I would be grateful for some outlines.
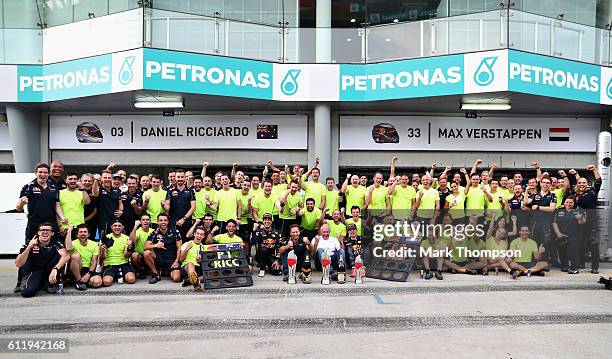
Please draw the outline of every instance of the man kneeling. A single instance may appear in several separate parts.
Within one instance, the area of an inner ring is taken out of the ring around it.
[[[296,271],[301,273],[303,267],[306,254],[309,250],[310,242],[307,237],[300,238],[300,230],[298,224],[292,224],[289,229],[289,237],[283,245],[279,248],[279,252],[282,258],[283,281],[288,281],[289,276],[288,253],[293,250],[295,255],[297,258]]]
[[[513,279],[515,279],[520,275],[524,275],[531,276],[531,274],[536,274],[543,277],[546,274],[542,271],[547,268],[548,264],[542,257],[545,251],[543,244],[538,248],[537,243],[533,240],[529,238],[529,230],[528,226],[521,226],[519,230],[519,237],[512,241],[510,245],[510,250],[520,252],[519,256],[513,258],[513,260],[509,265],[513,271],[511,274]]]
[[[157,220],[158,228],[152,232],[145,244],[144,258],[147,265],[153,274],[148,283],[155,284],[161,280],[161,272],[165,271],[169,273],[171,278],[174,282],[181,282],[181,269],[179,265],[180,254],[180,250],[182,243],[182,239],[180,233],[175,229],[169,228],[169,216],[163,213],[158,215]]]
[[[330,276],[333,280],[337,280],[338,276],[337,272],[339,268],[339,264],[340,258],[344,258],[345,252],[337,238],[330,236],[330,228],[327,224],[323,224],[320,229],[320,235],[315,236],[314,243],[311,247],[311,255],[316,257],[315,263],[318,269],[320,269],[322,261],[323,253],[327,252],[331,260],[331,265]]]
[[[100,260],[103,261],[104,267],[102,278],[103,285],[108,287],[112,285],[115,280],[124,281],[129,284],[135,283],[136,279],[133,267],[129,264],[128,259],[131,255],[130,248],[132,244],[128,236],[122,233],[124,226],[119,220],[114,220],[111,226],[112,233],[107,235],[102,240],[102,244],[100,247]]]
[[[203,274],[201,264],[200,266],[201,260],[200,253],[202,250],[203,240],[207,237],[207,233],[203,227],[197,227],[194,232],[194,239],[185,243],[181,247],[181,252],[180,256],[183,276],[193,285],[195,290],[199,292],[203,290],[200,284]]]
[[[86,224],[81,224],[77,226],[77,239],[72,240],[73,225],[69,225],[66,236],[65,245],[66,250],[70,252],[70,270],[75,281],[75,287],[79,290],[84,290],[88,287],[97,288],[102,285],[102,279],[99,273],[95,273],[98,261],[99,245],[95,242],[89,239],[89,230]]]

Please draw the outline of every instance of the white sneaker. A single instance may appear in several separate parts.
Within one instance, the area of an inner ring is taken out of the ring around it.
[[[258,275],[258,277],[264,277],[265,273],[265,270],[261,270],[261,268]]]

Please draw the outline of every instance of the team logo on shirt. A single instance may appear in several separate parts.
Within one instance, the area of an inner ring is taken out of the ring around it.
[[[478,67],[474,75],[474,80],[477,85],[481,86],[485,86],[489,85],[493,82],[494,78],[494,74],[493,67],[498,59],[497,55],[492,57],[487,57],[483,58]]]

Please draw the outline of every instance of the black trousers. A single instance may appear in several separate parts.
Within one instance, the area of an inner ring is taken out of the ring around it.
[[[33,297],[38,290],[44,289],[50,286],[50,284],[48,280],[52,270],[57,264],[59,262],[60,256],[56,255],[44,268],[32,271],[27,267],[29,267],[27,262],[24,266],[23,275],[21,282],[20,292],[23,297]],[[56,271],[57,278],[59,279],[60,274]]]

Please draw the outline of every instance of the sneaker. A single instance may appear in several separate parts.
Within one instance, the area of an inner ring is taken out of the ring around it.
[[[283,280],[282,278],[283,282],[288,282],[289,276],[287,275],[283,275]]]
[[[199,281],[198,277],[196,273],[190,273],[189,276],[189,284],[190,282],[193,286],[196,292],[200,292],[202,291],[202,287]]]
[[[488,275],[489,271],[488,267],[484,267],[484,269],[483,267],[481,271],[483,276],[484,274],[485,276]]]
[[[517,279],[519,275],[519,271],[515,270],[513,270],[510,272],[512,279]]]
[[[160,275],[155,275],[156,274],[152,275],[152,276],[149,281],[149,284],[154,284],[160,281],[161,279]]]
[[[354,266],[351,270],[350,275],[351,278],[355,278],[356,274],[356,270]]]
[[[430,270],[426,270],[426,273],[424,279],[428,280],[432,278],[433,276],[433,275]]]
[[[599,270],[596,268],[592,268],[590,272],[593,274],[599,274]]]
[[[144,271],[140,271],[138,276],[138,280],[139,279],[143,280],[146,279],[146,272]]]
[[[579,274],[579,270],[575,269],[569,269],[568,272],[568,274]]]
[[[187,278],[183,280],[182,287],[186,287],[190,285],[191,285],[190,280],[191,279]]]
[[[539,276],[543,276],[541,277],[545,276],[545,272],[544,271],[540,271],[532,274]]]
[[[21,289],[20,286],[21,288],[21,283],[19,280],[16,284],[15,288],[13,289],[13,293],[20,293]]]
[[[85,283],[78,281],[75,284],[75,288],[80,291],[83,291],[87,289],[87,285]]]
[[[55,286],[50,286],[45,289],[48,294],[56,294],[57,292],[57,287]]]
[[[561,271],[564,272],[569,273],[569,269],[567,268],[561,268]]]
[[[443,276],[441,272],[440,271],[436,271],[435,274],[436,279],[439,280],[443,280]]]
[[[478,273],[478,271],[474,269],[469,269],[464,273],[471,275],[477,275]]]
[[[264,277],[265,275],[265,270],[261,269],[260,270],[258,274],[258,277]]]

